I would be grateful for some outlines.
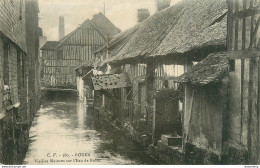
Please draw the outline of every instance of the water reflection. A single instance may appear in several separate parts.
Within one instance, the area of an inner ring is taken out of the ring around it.
[[[82,129],[85,129],[85,121],[87,108],[86,106],[86,102],[82,102],[78,101],[77,104],[77,109],[78,123],[78,127]]]
[[[142,148],[128,139],[112,127],[107,123],[102,123],[91,113],[93,112],[87,110],[86,103],[78,101],[65,100],[61,101],[55,100],[50,101],[45,101],[42,105],[41,109],[38,112],[30,132],[30,143],[28,152],[24,161],[24,164],[158,164],[144,153]]]

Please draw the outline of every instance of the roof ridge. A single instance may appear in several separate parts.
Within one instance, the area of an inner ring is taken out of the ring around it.
[[[117,31],[118,29],[120,33],[122,31],[110,21],[111,20],[106,17],[108,16],[105,16],[102,12],[98,12],[100,13],[93,15],[93,18],[90,20],[93,21],[94,17],[98,15],[103,16],[103,18],[104,18],[113,26],[114,26],[115,29],[116,27]]]
[[[86,22],[91,22],[91,20],[90,19],[86,19],[82,24],[78,24],[81,26],[79,26],[71,32],[65,36],[65,37],[58,41],[61,43],[54,49],[56,49],[62,45],[60,44],[62,44],[71,36],[83,27],[81,25],[88,23]]]

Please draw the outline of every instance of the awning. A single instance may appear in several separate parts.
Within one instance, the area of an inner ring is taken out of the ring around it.
[[[92,77],[93,87],[94,85],[94,90],[108,89],[121,88],[127,87],[131,86],[131,83],[127,75],[125,74],[107,74],[105,75],[100,75]]]

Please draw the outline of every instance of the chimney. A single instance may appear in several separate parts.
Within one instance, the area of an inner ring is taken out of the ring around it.
[[[157,4],[157,11],[160,11],[170,6],[171,0],[156,0]]]
[[[60,16],[59,19],[59,40],[61,40],[65,35],[65,31],[64,20],[64,16]]]
[[[150,16],[150,13],[148,9],[138,9],[138,14],[137,18],[138,16],[138,21],[139,23],[142,22]]]

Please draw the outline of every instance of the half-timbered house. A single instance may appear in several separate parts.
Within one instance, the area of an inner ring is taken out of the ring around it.
[[[126,87],[119,89],[114,89],[114,95],[120,104],[116,113],[119,121],[124,122],[121,116],[128,118],[128,122],[121,124],[125,127],[129,127],[130,132],[136,140],[150,144],[152,141],[154,145],[153,151],[157,149],[157,157],[169,163],[177,163],[171,159],[175,157],[167,157],[160,155],[160,150],[165,149],[169,146],[176,146],[182,152],[182,138],[183,128],[182,123],[183,115],[182,111],[183,107],[178,86],[175,82],[177,77],[181,75],[194,64],[206,57],[209,53],[226,50],[226,30],[227,6],[225,0],[195,1],[182,1],[171,7],[156,13],[138,25],[138,29],[133,34],[127,38],[118,39],[114,48],[108,48],[109,51],[99,52],[103,57],[108,58],[101,62],[100,66],[106,69],[111,69],[110,72],[123,73],[128,75],[130,79],[131,87]]]
[[[81,24],[73,31],[67,35],[58,42],[47,42],[45,46],[42,47],[43,53],[43,74],[44,72],[43,82],[54,87],[76,87],[76,74],[74,69],[79,66],[90,62],[94,57],[93,52],[98,48],[106,44],[112,37],[121,31],[116,27],[101,13],[94,15],[92,19],[88,19]]]
[[[185,97],[184,130],[186,135],[185,140],[185,160],[190,163],[199,164],[211,163],[220,164],[260,164],[259,141],[259,119],[259,72],[259,36],[259,27],[260,23],[259,8],[260,2],[247,0],[228,0],[228,17],[227,42],[228,52],[216,53],[211,54],[204,60],[196,65],[180,78],[180,82],[185,83]]]

